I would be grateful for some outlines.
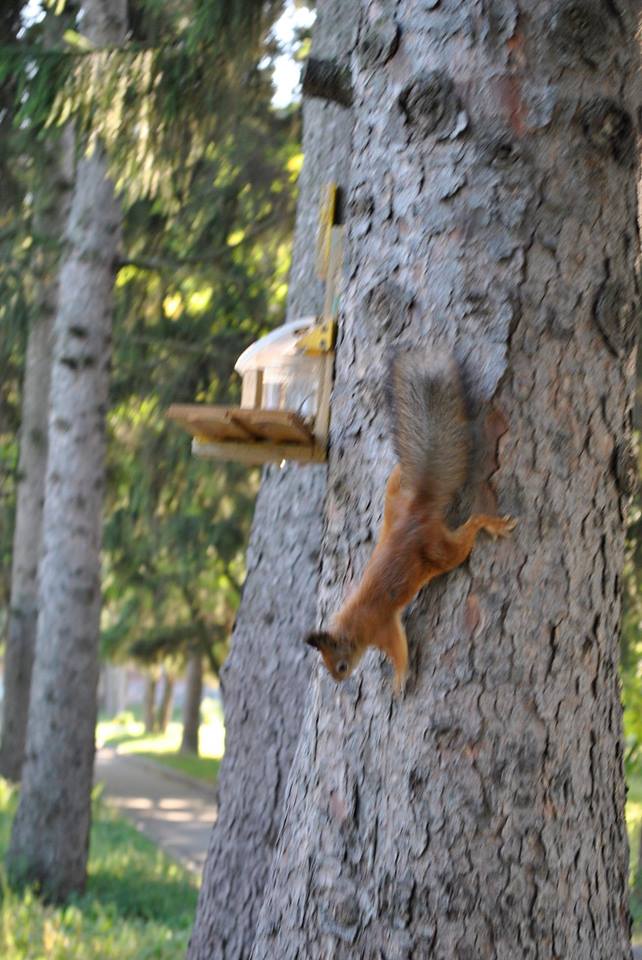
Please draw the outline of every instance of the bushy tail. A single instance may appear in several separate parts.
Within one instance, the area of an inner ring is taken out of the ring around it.
[[[400,463],[404,485],[417,494],[429,510],[445,514],[469,475],[473,444],[473,431],[462,372],[455,358],[445,349],[435,349],[430,352],[399,352],[391,359],[388,386],[393,419],[394,447]]]

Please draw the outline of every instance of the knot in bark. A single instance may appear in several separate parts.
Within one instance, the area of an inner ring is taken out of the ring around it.
[[[632,304],[627,296],[622,284],[617,280],[606,280],[598,292],[594,305],[594,320],[604,339],[611,350],[616,356],[629,351],[633,346],[635,339],[635,312]]]
[[[571,59],[582,58],[593,66],[598,66],[607,55],[613,43],[613,22],[608,12],[606,4],[603,0],[567,0],[561,4],[553,19],[552,29],[553,35],[561,52]]]
[[[459,102],[452,79],[445,73],[438,71],[430,71],[419,75],[410,82],[400,94],[399,102],[407,123],[413,127],[419,135],[425,137],[433,133],[448,134],[453,130],[459,109]]]
[[[344,928],[349,928],[353,927],[358,923],[360,914],[359,905],[353,897],[347,897],[336,904],[333,910],[335,922]]]
[[[633,495],[638,485],[639,475],[638,459],[633,445],[630,441],[616,445],[614,457],[614,470],[618,488],[624,496],[629,497]]]
[[[398,24],[391,18],[382,17],[367,28],[359,44],[358,54],[361,67],[365,70],[372,69],[385,63],[394,55],[398,48],[400,32]]]
[[[635,140],[632,117],[617,102],[609,98],[596,97],[587,103],[581,111],[581,123],[584,134],[590,145],[603,154],[611,157],[617,162],[629,166],[635,161]]]
[[[524,146],[513,138],[509,132],[496,125],[481,132],[479,136],[478,156],[482,162],[505,175],[507,174],[521,177],[530,161]]]
[[[364,182],[354,187],[348,198],[347,207],[348,218],[355,219],[365,217],[370,218],[374,210],[374,198],[372,193]]]
[[[414,299],[414,295],[393,280],[385,279],[373,285],[367,292],[364,298],[365,311],[374,323],[377,341],[384,339],[389,343],[398,337],[410,321],[410,312]]]

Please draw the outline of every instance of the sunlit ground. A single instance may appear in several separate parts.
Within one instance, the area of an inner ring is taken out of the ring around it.
[[[113,720],[99,722],[96,729],[96,741],[98,748],[105,746],[117,747],[119,752],[153,760],[185,774],[211,783],[215,780],[224,751],[225,731],[222,713],[219,705],[209,700],[204,700],[202,712],[204,719],[199,732],[199,757],[180,754],[182,724],[178,721],[170,721],[165,733],[146,734],[144,724],[131,713],[126,713]]]

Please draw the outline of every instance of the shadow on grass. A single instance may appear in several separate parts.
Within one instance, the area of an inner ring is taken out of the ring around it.
[[[88,885],[82,900],[90,898],[117,912],[120,917],[160,920],[169,927],[182,928],[193,919],[197,897],[197,882],[186,870],[166,857],[152,842],[143,836],[132,826],[103,809],[100,818],[95,820],[92,833]]]
[[[187,886],[185,880],[164,878],[151,879],[143,873],[126,876],[114,871],[103,870],[89,878],[86,893],[77,901],[80,906],[86,903],[98,904],[110,913],[124,919],[133,919],[161,921],[170,929],[183,929],[191,924],[195,913],[197,898],[196,886]]]

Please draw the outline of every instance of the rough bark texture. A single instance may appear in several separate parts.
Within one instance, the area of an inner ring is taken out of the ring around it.
[[[202,655],[199,651],[190,655],[186,671],[185,700],[183,714],[183,730],[181,746],[181,752],[198,755],[199,751],[200,710],[202,697],[203,681],[203,666]]]
[[[392,697],[389,665],[370,652],[356,676],[340,687],[319,669],[288,784],[283,825],[259,925],[253,958],[405,958],[440,960],[617,960],[630,957],[620,709],[617,669],[623,527],[624,474],[631,413],[637,248],[634,112],[639,102],[636,37],[637,2],[522,2],[404,1],[388,6],[364,0],[362,36],[377,30],[388,36],[393,15],[400,40],[395,54],[370,57],[386,45],[367,42],[353,61],[356,123],[349,224],[349,273],[337,359],[320,607],[325,618],[335,608],[368,559],[379,520],[385,478],[392,461],[380,393],[384,347],[402,340],[426,351],[436,340],[451,343],[467,358],[478,392],[493,402],[498,461],[490,482],[501,511],[517,515],[520,525],[508,542],[479,542],[468,564],[425,590],[406,615],[412,668],[405,696]]]
[[[271,467],[265,472],[256,507],[247,560],[247,577],[232,640],[231,652],[222,674],[226,729],[226,751],[218,780],[219,816],[212,835],[188,957],[192,960],[248,958],[280,821],[285,784],[301,725],[311,660],[299,640],[315,620],[319,554],[326,467],[288,465],[281,469]],[[321,284],[315,277],[314,259],[321,187],[332,178],[345,183],[350,147],[351,120],[349,111],[334,104],[312,101],[304,107],[304,165],[301,177],[288,306],[289,319],[320,311],[324,297]],[[351,50],[353,2],[327,0],[319,5],[313,43],[318,55],[339,56]]]
[[[24,756],[29,698],[36,632],[38,602],[38,576],[47,453],[47,423],[52,354],[52,330],[57,301],[60,247],[69,212],[73,174],[73,134],[69,127],[58,137],[52,136],[34,158],[42,172],[35,195],[33,225],[35,237],[33,264],[33,279],[36,292],[28,338],[22,394],[20,448],[15,522],[12,551],[11,594],[4,661],[4,692],[0,750],[0,775],[14,781],[19,780]],[[45,43],[54,30],[58,41],[59,29],[50,23],[60,19],[49,13],[45,29]]]
[[[58,309],[55,320],[49,428],[49,455],[45,493],[38,629],[21,797],[12,832],[9,857],[13,873],[39,884],[47,897],[60,901],[85,885],[94,749],[100,603],[100,555],[105,448],[104,423],[108,394],[113,275],[119,237],[120,211],[99,150],[78,162],[67,235],[68,248],[61,269]],[[85,0],[82,30],[97,45],[122,42],[126,27],[126,0]]]

